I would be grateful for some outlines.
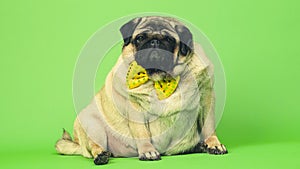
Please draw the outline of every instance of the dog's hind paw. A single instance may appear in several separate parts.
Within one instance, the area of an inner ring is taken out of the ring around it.
[[[107,151],[104,151],[99,154],[97,156],[94,160],[94,164],[97,165],[103,165],[108,163],[110,155],[111,155],[111,153]]]

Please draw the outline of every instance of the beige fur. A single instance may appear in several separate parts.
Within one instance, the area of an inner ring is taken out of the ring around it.
[[[187,152],[197,145],[201,140],[205,141],[208,148],[212,149],[216,147],[225,152],[225,147],[221,145],[215,134],[214,119],[214,105],[213,78],[213,67],[206,57],[200,45],[195,44],[195,49],[189,57],[180,59],[187,64],[179,68],[176,73],[180,72],[181,79],[178,87],[174,93],[169,97],[163,100],[159,100],[156,95],[153,86],[153,82],[149,81],[139,87],[129,90],[126,85],[125,79],[129,64],[134,60],[133,56],[135,52],[135,48],[130,44],[123,48],[123,52],[118,61],[106,79],[105,85],[96,95],[92,101],[77,117],[74,124],[74,141],[65,131],[63,138],[57,141],[56,148],[57,152],[64,154],[81,154],[85,157],[91,158],[95,158],[104,151],[110,151],[115,156],[129,157],[136,156],[145,156],[150,159],[154,159],[161,154],[165,155],[169,155]]]

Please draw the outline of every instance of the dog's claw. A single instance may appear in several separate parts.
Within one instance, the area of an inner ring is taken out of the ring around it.
[[[150,161],[161,160],[161,157],[159,153],[154,151],[155,152],[148,152],[140,154],[139,159],[139,160],[146,161]]]
[[[224,145],[220,143],[220,142],[217,137],[218,136],[212,135],[214,136],[211,136],[206,139],[205,138],[204,145],[205,149],[207,153],[212,154],[219,155],[223,154],[227,154],[228,152]]]
[[[219,144],[221,145],[211,147],[207,147],[207,151],[209,154],[213,154],[218,155],[227,154],[228,152],[223,144]]]

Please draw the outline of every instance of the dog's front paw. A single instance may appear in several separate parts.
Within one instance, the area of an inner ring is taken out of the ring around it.
[[[156,151],[152,151],[148,152],[142,153],[139,155],[139,160],[146,161],[162,160],[161,159],[161,158],[160,154]]]
[[[104,151],[99,154],[97,156],[94,160],[94,164],[99,165],[103,165],[108,163],[110,155],[111,155],[111,153],[106,151]]]
[[[207,138],[204,143],[205,143],[206,151],[210,154],[220,155],[221,154],[227,154],[228,152],[224,145],[220,143],[220,142],[216,136],[212,136],[208,138]]]
[[[227,154],[228,152],[223,144],[218,144],[220,145],[212,146],[207,148],[207,152],[210,154],[220,155],[223,154]]]

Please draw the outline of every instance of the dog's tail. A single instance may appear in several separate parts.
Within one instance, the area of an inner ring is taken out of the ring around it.
[[[82,152],[81,148],[79,144],[73,141],[69,133],[64,129],[63,128],[63,133],[62,138],[57,141],[55,145],[55,148],[57,152],[61,154],[72,155],[77,155],[82,154]]]

